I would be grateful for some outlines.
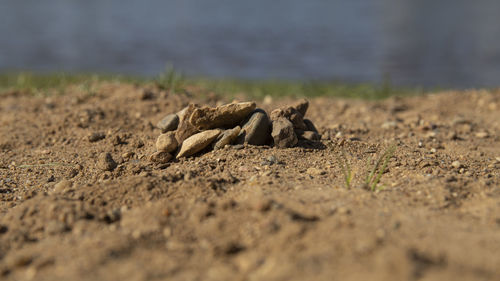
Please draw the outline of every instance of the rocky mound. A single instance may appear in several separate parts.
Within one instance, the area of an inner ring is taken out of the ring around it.
[[[241,144],[260,145],[271,145],[280,148],[287,148],[296,146],[299,140],[317,141],[321,138],[312,121],[304,118],[310,103],[304,99],[289,106],[276,109],[269,114],[264,110],[256,107],[256,102],[245,102],[233,103],[215,107],[201,106],[194,104],[190,104],[179,112],[167,115],[156,125],[163,133],[157,138],[156,145],[157,151],[149,157],[152,162],[163,163],[170,161],[173,157],[177,158],[191,156],[199,152],[214,149],[221,149],[229,145]]]

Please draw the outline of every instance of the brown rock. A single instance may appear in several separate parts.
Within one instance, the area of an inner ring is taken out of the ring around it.
[[[199,132],[199,130],[189,121],[192,114],[199,106],[195,104],[189,104],[189,105],[178,113],[177,114],[179,117],[179,124],[175,134],[176,139],[179,145],[180,144],[184,141],[184,140],[193,135]]]
[[[94,132],[90,134],[89,133],[88,138],[89,142],[96,142],[105,138],[107,136],[102,132]]]
[[[177,129],[179,122],[179,117],[176,115],[178,114],[170,114],[166,116],[161,120],[157,123],[157,127],[160,129],[162,133],[164,133],[175,130]]]
[[[220,149],[224,147],[224,146],[228,144],[232,144],[236,139],[241,130],[240,126],[234,127],[236,128],[226,130],[221,134],[218,137],[214,145],[214,149]]]
[[[122,157],[123,158],[127,160],[131,158],[135,155],[135,152],[131,151],[127,151],[129,152],[126,152],[121,155]]]
[[[157,138],[156,145],[157,151],[159,151],[172,152],[176,150],[178,146],[178,143],[175,137],[175,132],[168,132],[164,134],[162,134]]]
[[[111,171],[116,168],[117,164],[116,163],[112,157],[110,153],[101,153],[98,157],[97,163],[97,167],[102,170],[105,171]]]
[[[270,134],[271,126],[270,121],[265,111],[261,109],[256,109],[244,124],[239,134],[236,142],[239,144],[247,143],[253,145],[264,145],[268,143],[270,138]]]
[[[202,150],[206,147],[213,141],[216,139],[221,132],[218,128],[213,130],[208,130],[194,135],[186,139],[182,144],[179,152],[177,158],[190,156]]]
[[[463,164],[461,163],[457,160],[455,161],[453,161],[451,165],[452,167],[458,169],[463,167]]]
[[[475,135],[477,138],[487,138],[489,137],[489,133],[486,131],[479,131],[481,132],[476,132]]]
[[[256,106],[255,102],[243,102],[239,103],[235,103],[219,106],[214,108],[208,107],[204,107],[195,109],[189,119],[192,124],[200,130],[203,130],[215,128],[221,128],[232,127],[238,124],[250,114],[254,110]]]
[[[283,148],[292,147],[296,145],[298,141],[297,137],[294,131],[293,125],[288,119],[281,117],[272,122],[272,136],[274,141],[274,145],[279,148]]]
[[[179,123],[186,119],[190,119],[189,118],[194,110],[195,109],[200,107],[200,106],[196,104],[190,103],[189,105],[184,108],[176,114],[179,118]]]
[[[271,120],[274,121],[278,120],[280,118],[285,118],[289,120],[293,125],[295,129],[306,130],[307,130],[307,126],[304,122],[302,114],[294,108],[292,107],[283,107],[285,108],[281,108],[273,110],[270,115]]]
[[[301,99],[292,105],[291,107],[295,108],[298,112],[300,112],[303,117],[305,116],[309,105],[309,101],[305,99]]]
[[[186,139],[195,134],[199,132],[199,130],[187,120],[184,120],[186,121],[182,122],[176,131],[175,134],[176,139],[178,143],[181,143]]]
[[[169,153],[164,151],[157,151],[149,156],[149,160],[154,163],[160,164],[164,164],[171,160],[173,156]]]

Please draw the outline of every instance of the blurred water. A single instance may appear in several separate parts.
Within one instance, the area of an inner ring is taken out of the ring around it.
[[[354,82],[380,82],[387,76],[397,85],[472,87],[500,85],[500,1],[496,0],[314,0],[239,1],[235,0],[147,0],[143,1],[129,0],[0,0],[0,70],[71,71],[91,71],[151,75],[164,71],[167,61],[186,74],[222,77],[267,78],[331,79]]]

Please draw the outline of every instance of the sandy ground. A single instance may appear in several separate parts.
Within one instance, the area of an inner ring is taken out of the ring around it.
[[[101,84],[92,91],[70,88],[63,96],[33,97],[15,91],[3,94],[0,105],[0,275],[2,280],[387,280],[500,280],[500,92],[477,91],[440,93],[417,97],[395,98],[379,102],[325,98],[312,98],[307,116],[315,123],[323,137],[321,143],[302,142],[299,147],[284,149],[261,146],[231,147],[160,165],[151,164],[148,160],[160,131],[153,126],[166,114],[178,111],[190,102],[211,105],[231,101],[214,95],[170,94],[152,88],[150,93],[139,87],[123,84]],[[362,187],[369,166],[368,159],[374,159],[393,143],[397,147],[375,193]],[[351,164],[354,177],[350,190],[345,187],[338,156],[343,150]],[[108,151],[119,166],[111,172],[102,172],[96,165],[97,155]],[[257,104],[268,111],[292,100],[266,100]],[[102,133],[106,138],[91,142],[88,137],[93,133]]]

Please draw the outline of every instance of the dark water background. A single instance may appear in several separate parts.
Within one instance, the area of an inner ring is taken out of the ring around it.
[[[394,84],[410,86],[475,87],[500,85],[500,0],[492,0],[254,0],[250,1],[220,0],[0,0],[0,71],[22,70],[45,71],[91,71],[146,75],[154,75],[164,70],[167,62],[189,75],[248,78],[329,79],[353,82],[380,82],[388,76]]]

